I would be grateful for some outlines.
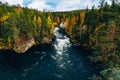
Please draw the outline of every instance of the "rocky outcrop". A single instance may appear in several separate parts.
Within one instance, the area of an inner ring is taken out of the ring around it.
[[[24,53],[25,52],[31,47],[35,44],[35,40],[34,39],[30,39],[28,40],[27,40],[23,42],[19,42],[14,45],[14,50],[18,53]]]

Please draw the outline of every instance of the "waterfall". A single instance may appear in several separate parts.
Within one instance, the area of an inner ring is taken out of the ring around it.
[[[55,48],[55,52],[56,54],[55,55],[51,55],[51,56],[55,61],[58,67],[64,69],[66,69],[66,66],[69,62],[70,64],[70,65],[73,63],[70,63],[72,61],[69,61],[69,55],[68,51],[71,46],[70,40],[65,34],[63,30],[64,30],[64,27],[62,23],[61,22],[60,26],[55,28],[54,31],[55,40],[53,44],[54,50]]]
[[[56,50],[56,54],[57,53],[60,55],[64,54],[62,53],[66,51],[67,50],[65,49],[71,46],[70,39],[61,31],[64,30],[60,28],[63,27],[61,28],[65,27],[61,25],[63,25],[61,22],[60,27],[56,27],[54,30],[55,39],[54,46]]]

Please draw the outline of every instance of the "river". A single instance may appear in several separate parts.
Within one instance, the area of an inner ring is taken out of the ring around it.
[[[88,60],[86,55],[84,55],[89,53],[90,52],[77,48],[71,44],[70,39],[62,32],[61,31],[59,27],[56,27],[54,31],[55,38],[54,40],[50,45],[46,46],[40,45],[33,47],[23,54],[17,54],[13,51],[5,51],[1,50],[0,53],[0,80],[91,80],[91,78],[96,72],[89,61]]]

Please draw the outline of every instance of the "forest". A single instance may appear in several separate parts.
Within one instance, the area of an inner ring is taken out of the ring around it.
[[[120,21],[120,3],[116,0],[112,0],[112,4],[110,5],[103,0],[101,0],[99,6],[97,10],[93,5],[92,9],[78,10],[66,12],[44,12],[33,9],[30,9],[26,7],[22,7],[18,5],[9,6],[7,3],[4,3],[0,2],[0,49],[11,49],[17,51],[15,52],[19,52],[19,48],[17,47],[21,46],[24,47],[23,45],[27,42],[33,41],[33,45],[37,45],[43,43],[49,43],[54,37],[54,33],[53,35],[54,28],[60,24],[60,23],[64,23],[66,24],[65,29],[66,34],[69,36],[73,44],[81,45],[85,47],[90,49],[92,52],[89,57],[89,60],[95,64],[95,68],[98,69],[103,77],[103,80],[118,80],[120,75]],[[100,80],[102,79],[98,77],[95,77],[95,80]]]

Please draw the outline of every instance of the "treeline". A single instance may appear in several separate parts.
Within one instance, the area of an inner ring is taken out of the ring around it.
[[[55,36],[53,35],[54,29],[54,27],[59,26],[59,25],[61,22],[64,23],[69,20],[66,19],[70,18],[68,19],[75,18],[72,20],[68,21],[71,22],[75,22],[76,15],[77,17],[76,21],[79,19],[79,14],[83,11],[78,11],[62,12],[44,12],[38,11],[34,9],[30,9],[26,7],[22,7],[18,5],[19,6],[10,6],[6,3],[4,3],[0,2],[0,49],[7,49],[11,48],[13,49],[18,43],[22,43],[23,42],[30,39],[34,39],[36,44],[37,44],[41,43],[44,38],[51,39]],[[74,26],[74,23],[72,24],[73,23],[67,24]],[[72,32],[72,28],[70,29]],[[68,32],[72,33],[70,31]],[[79,22],[78,23],[79,25]],[[66,28],[67,30],[67,27]]]
[[[90,57],[90,60],[95,63],[101,63],[97,65],[98,69],[102,70],[107,69],[119,68],[120,66],[120,21],[120,5],[118,1],[116,0],[111,0],[112,4],[110,5],[104,0],[100,0],[100,2],[99,9],[96,9],[93,5],[92,9],[81,10],[66,12],[43,12],[32,9],[29,9],[26,7],[23,8],[19,6],[8,6],[8,4],[5,4],[0,2],[0,47],[1,49],[8,48],[14,48],[14,47],[17,43],[21,43],[26,40],[33,39],[34,39],[36,44],[37,44],[41,43],[44,38],[52,39],[54,37],[53,33],[54,27],[59,26],[60,23],[64,23],[66,24],[65,31],[69,37],[70,37],[72,42],[75,44],[80,44],[91,49],[92,53]]]

